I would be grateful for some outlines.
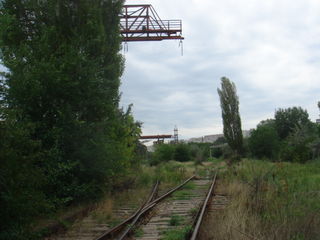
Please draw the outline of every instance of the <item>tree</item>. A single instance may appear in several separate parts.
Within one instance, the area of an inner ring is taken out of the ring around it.
[[[181,143],[175,146],[174,156],[174,160],[181,162],[186,162],[191,160],[191,155],[190,150],[187,144]]]
[[[304,110],[300,107],[291,107],[293,108],[282,109],[278,109],[275,113],[275,123],[276,129],[281,140],[288,138],[289,134],[293,133],[296,127],[301,127],[304,125],[310,125],[311,121],[309,120],[309,116],[306,110]]]
[[[175,146],[171,144],[157,144],[155,148],[155,152],[153,153],[151,161],[151,165],[156,165],[162,162],[167,162],[174,159]]]
[[[274,121],[266,120],[268,121],[263,121],[258,125],[256,129],[251,132],[248,143],[251,154],[256,157],[261,158],[265,157],[271,159],[276,159],[278,154],[279,150],[280,141],[276,130]]]
[[[280,154],[280,156],[283,161],[298,162],[303,163],[311,159],[315,153],[316,155],[318,151],[312,152],[317,149],[313,149],[316,142],[316,132],[315,125],[304,125],[300,126],[296,126],[286,139],[282,143]]]
[[[33,182],[41,183],[33,188],[40,195],[44,195],[55,208],[67,205],[77,201],[100,196],[111,185],[114,178],[131,166],[140,126],[134,120],[129,110],[125,112],[119,108],[119,91],[120,79],[124,66],[123,59],[120,53],[121,43],[119,24],[123,0],[55,0],[47,1],[25,0],[3,0],[0,4],[0,36],[1,62],[8,70],[0,81],[0,121],[5,130],[1,131],[0,157],[1,165],[8,166],[7,171],[0,171],[0,181],[8,176],[8,181],[17,182],[17,187],[29,189]],[[0,216],[14,214],[14,204],[8,206],[8,197],[1,185],[0,194],[1,205],[10,207],[0,209]],[[23,176],[11,174],[17,167],[23,165]],[[8,192],[19,191],[13,186]],[[20,179],[30,179],[30,184]],[[11,235],[11,239],[18,239],[16,235]],[[16,205],[23,206],[23,200]],[[33,201],[35,207],[38,201]]]
[[[242,152],[243,146],[243,138],[241,126],[241,121],[239,111],[239,100],[236,92],[236,88],[235,84],[225,77],[221,77],[221,89],[217,89],[220,99],[220,103],[222,112],[223,128],[224,136],[226,139],[228,144],[234,152],[237,158]]]

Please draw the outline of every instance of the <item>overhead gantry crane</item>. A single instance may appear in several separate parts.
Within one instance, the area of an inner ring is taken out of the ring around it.
[[[182,20],[162,20],[157,13],[153,7],[149,4],[143,4],[141,5],[124,5],[122,10],[120,22],[120,30],[123,42],[140,41],[160,41],[164,40],[177,39],[181,41],[185,38],[182,37]]]
[[[152,41],[173,40],[173,39],[182,41],[185,37],[182,37],[182,20],[162,20],[157,13],[153,7],[149,4],[138,4],[136,5],[124,5],[120,17],[120,31],[122,38],[122,42],[147,41]],[[157,139],[156,143],[163,143],[165,138],[172,138],[172,135],[164,135],[160,135],[140,136],[140,140],[153,139]],[[175,126],[174,133],[174,143],[178,143],[178,130]]]

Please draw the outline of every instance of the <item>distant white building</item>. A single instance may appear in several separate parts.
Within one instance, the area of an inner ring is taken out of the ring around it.
[[[316,119],[316,123],[320,124],[320,119]]]
[[[201,137],[195,138],[191,138],[186,142],[192,143],[190,142],[197,143],[212,143],[216,141],[219,137],[223,137],[225,135],[221,134],[215,134],[213,135],[208,135]],[[243,130],[243,137],[247,137],[249,136],[251,131],[249,130]]]
[[[216,134],[214,135],[208,135],[196,138],[191,138],[186,142],[201,143],[212,143],[218,139],[219,137],[223,137],[223,134]]]

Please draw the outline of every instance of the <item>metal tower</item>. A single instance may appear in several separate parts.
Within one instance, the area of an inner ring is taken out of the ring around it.
[[[178,143],[179,139],[178,138],[178,130],[177,126],[175,126],[174,131],[174,143]]]
[[[177,39],[181,40],[185,39],[181,36],[182,32],[182,20],[161,20],[159,16],[152,6],[153,5],[124,5],[123,8],[120,21],[120,29],[122,37],[124,42],[135,41],[159,41],[169,39]]]

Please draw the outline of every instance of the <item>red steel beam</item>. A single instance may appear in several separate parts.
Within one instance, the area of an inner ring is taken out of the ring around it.
[[[146,136],[140,136],[140,139],[161,139],[168,138],[172,138],[172,135],[148,135]]]
[[[166,38],[160,37],[133,37],[123,38],[123,41],[127,42],[142,41],[159,41],[171,39],[174,40],[172,39],[177,39],[177,40],[181,39],[181,38],[174,36],[170,37],[164,37]]]
[[[137,4],[135,5],[124,5],[122,13],[120,16],[120,31],[123,41],[157,41],[173,39],[183,40],[184,39],[181,35],[182,31],[182,24],[181,20],[162,20],[154,9],[151,4]]]

